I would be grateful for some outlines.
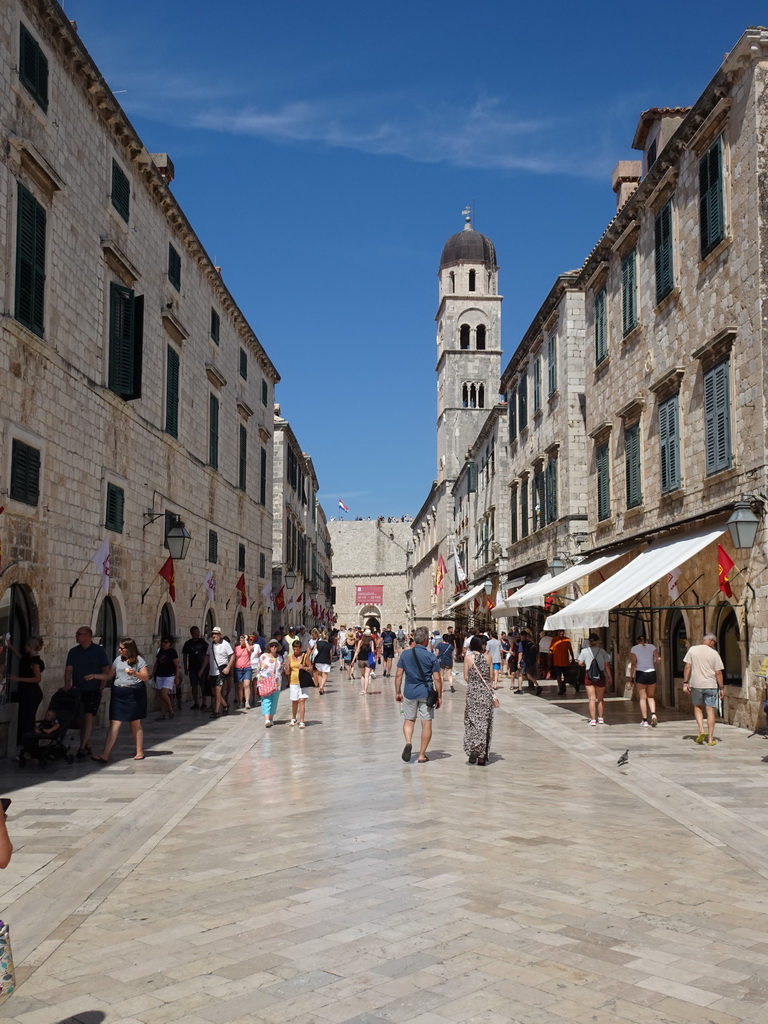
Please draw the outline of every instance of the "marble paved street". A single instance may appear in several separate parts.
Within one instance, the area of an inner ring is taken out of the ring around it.
[[[147,723],[148,759],[135,763],[123,738],[114,763],[2,770],[1,790],[14,797],[9,822],[17,853],[0,880],[0,915],[10,922],[21,986],[0,1009],[0,1018],[25,1024],[164,1024],[173,1020],[188,1024],[510,1024],[655,1024],[768,1022],[768,741],[722,725],[715,749],[694,745],[692,724],[679,716],[643,731],[625,702],[610,701],[606,728],[589,728],[583,701],[502,694],[489,767],[469,767],[462,751],[463,683],[438,714],[429,764],[402,763],[401,719],[390,680],[378,678],[366,698],[334,668],[326,697],[311,692],[305,731],[290,727],[283,693],[276,728],[266,731],[257,710],[214,721],[186,710],[171,722]],[[629,765],[620,769],[616,759],[628,748]]]

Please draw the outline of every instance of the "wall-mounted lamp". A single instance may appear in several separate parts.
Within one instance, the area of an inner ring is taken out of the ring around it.
[[[550,575],[554,577],[565,571],[566,565],[562,558],[556,555],[555,555],[549,563],[548,568]]]
[[[493,589],[493,581],[490,579],[486,579],[484,583],[484,590],[486,594],[490,596]]]
[[[150,510],[143,514],[147,521],[144,525],[143,529],[161,517],[165,516],[165,542],[171,556],[174,560],[183,560],[186,556],[191,540],[191,536],[184,523],[177,514],[170,512],[157,512]]]
[[[285,585],[290,591],[294,588],[296,581],[297,577],[295,572],[291,568],[285,573],[284,580]]]
[[[736,501],[732,514],[726,524],[733,544],[738,549],[749,549],[753,547],[760,522],[760,517],[755,513],[752,502],[746,500]]]

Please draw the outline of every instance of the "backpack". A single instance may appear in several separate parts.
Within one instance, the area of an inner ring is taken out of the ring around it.
[[[590,663],[587,673],[587,679],[591,681],[600,681],[602,677],[602,673],[596,655],[593,655],[592,661]]]

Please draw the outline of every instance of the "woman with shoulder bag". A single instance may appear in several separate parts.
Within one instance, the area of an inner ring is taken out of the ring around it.
[[[283,660],[280,654],[281,643],[272,638],[268,643],[266,652],[260,656],[258,663],[258,688],[265,728],[272,727],[280,693]]]
[[[332,644],[329,640],[327,631],[323,630],[314,648],[315,656],[313,661],[315,686],[317,686],[320,695],[324,695],[326,682],[331,668],[332,652]]]
[[[144,759],[142,720],[147,716],[147,698],[146,683],[149,677],[149,670],[146,662],[139,652],[135,640],[125,637],[119,641],[118,655],[109,669],[102,675],[93,675],[87,678],[105,681],[113,680],[111,691],[109,714],[110,723],[101,755],[92,755],[91,760],[100,763],[107,763],[123,722],[129,722],[135,744],[135,761]]]
[[[361,695],[367,695],[370,678],[371,668],[371,660],[375,661],[375,655],[373,651],[373,646],[372,633],[370,628],[366,628],[364,632],[360,637],[355,649],[354,659],[357,663],[361,674]]]
[[[489,758],[494,708],[499,706],[498,698],[494,696],[491,684],[492,663],[490,654],[484,651],[484,645],[480,636],[474,636],[470,642],[468,651],[464,661],[464,679],[467,685],[464,719],[464,735],[463,746],[470,763],[485,766]]]
[[[300,729],[305,728],[305,704],[307,696],[302,689],[303,682],[307,685],[313,685],[311,672],[308,652],[303,652],[301,641],[297,639],[293,642],[292,651],[284,664],[284,671],[289,678],[291,706],[291,726],[298,724]],[[306,674],[302,680],[302,673]]]

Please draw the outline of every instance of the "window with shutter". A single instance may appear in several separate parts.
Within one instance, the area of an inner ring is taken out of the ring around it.
[[[699,162],[700,210],[700,245],[702,258],[714,249],[725,236],[723,169],[723,140],[721,135],[713,144]]]
[[[622,321],[623,335],[627,336],[637,325],[638,321],[637,314],[637,299],[636,276],[637,253],[634,249],[622,259]]]
[[[238,485],[239,489],[245,491],[247,482],[247,428],[241,424],[239,428],[238,479]]]
[[[518,541],[518,491],[516,486],[511,490],[510,507],[511,540],[512,544]]]
[[[594,309],[595,347],[595,360],[597,366],[606,358],[608,353],[607,336],[607,298],[605,289],[601,289],[595,296]]]
[[[672,241],[672,204],[669,200],[656,216],[655,221],[655,281],[656,303],[660,302],[663,298],[671,292],[674,286],[673,256]]]
[[[240,361],[239,372],[242,379],[247,380],[248,378],[248,358],[246,349],[240,348]]]
[[[109,530],[116,532],[122,533],[124,524],[124,493],[123,489],[108,482],[107,486],[106,497],[105,528]]]
[[[259,553],[259,578],[265,578],[266,574],[266,557],[264,553]]]
[[[217,563],[218,559],[218,536],[217,532],[213,530],[209,530],[208,535],[208,562]]]
[[[729,361],[725,360],[705,373],[704,378],[705,442],[706,448],[706,467],[708,475],[730,467],[732,463],[730,409]]]
[[[610,482],[609,449],[607,443],[598,447],[596,451],[597,477],[597,512],[599,521],[607,520],[610,516]]]
[[[548,396],[554,394],[557,389],[557,337],[554,332],[548,336],[547,349],[548,387]]]
[[[244,572],[246,567],[246,549],[244,544],[240,543],[238,546],[238,571]]]
[[[209,456],[208,461],[210,466],[214,469],[218,469],[219,437],[219,400],[215,395],[211,394],[209,398]]]
[[[542,364],[541,356],[537,355],[534,361],[533,386],[534,412],[541,410],[542,394]]]
[[[267,381],[263,379],[262,383],[261,396],[262,404],[266,407],[268,404],[268,400],[269,394]]]
[[[521,537],[526,538],[529,533],[528,491],[527,482],[525,481],[521,484],[520,493],[520,527]]]
[[[38,42],[22,23],[20,32],[19,78],[21,82],[36,101],[43,111],[48,111],[48,62]]]
[[[527,427],[527,377],[525,374],[521,379],[518,386],[518,430],[521,431]]]
[[[640,441],[640,426],[638,422],[625,429],[625,461],[626,483],[626,498],[627,508],[633,508],[642,504],[641,460]]]
[[[170,282],[177,291],[180,291],[181,277],[181,257],[178,251],[169,242],[168,259],[168,270],[167,275]]]
[[[143,329],[143,297],[136,297],[132,291],[113,282],[110,286],[110,326],[108,388],[125,400],[137,399],[141,393],[142,339]]]
[[[261,447],[260,460],[260,492],[259,501],[262,506],[266,506],[267,492],[267,450]]]
[[[661,477],[661,488],[663,494],[676,490],[680,487],[680,468],[678,414],[679,395],[673,395],[659,405],[659,433]]]
[[[210,329],[210,338],[218,345],[220,341],[220,317],[217,311],[213,308],[211,308]]]
[[[111,201],[112,205],[122,218],[127,222],[129,221],[130,205],[130,184],[127,176],[117,162],[113,158],[112,163],[112,178]]]
[[[169,345],[167,349],[166,410],[166,422],[165,429],[168,434],[176,438],[178,437],[178,426],[180,377],[180,361],[179,356],[175,349]]]
[[[31,506],[37,506],[39,500],[40,450],[14,438],[12,442],[10,485],[9,496],[13,499]]]
[[[509,441],[512,442],[517,438],[517,419],[516,396],[515,390],[511,390],[507,396],[508,430]]]
[[[467,493],[474,493],[477,491],[478,479],[478,465],[474,462],[470,462],[468,465],[467,478]]]
[[[557,459],[550,459],[547,466],[546,477],[546,523],[554,523],[558,517],[558,499],[557,488],[558,484],[557,463]]]
[[[19,185],[18,190],[16,272],[15,319],[42,338],[44,331],[46,239],[46,212],[27,189]]]

